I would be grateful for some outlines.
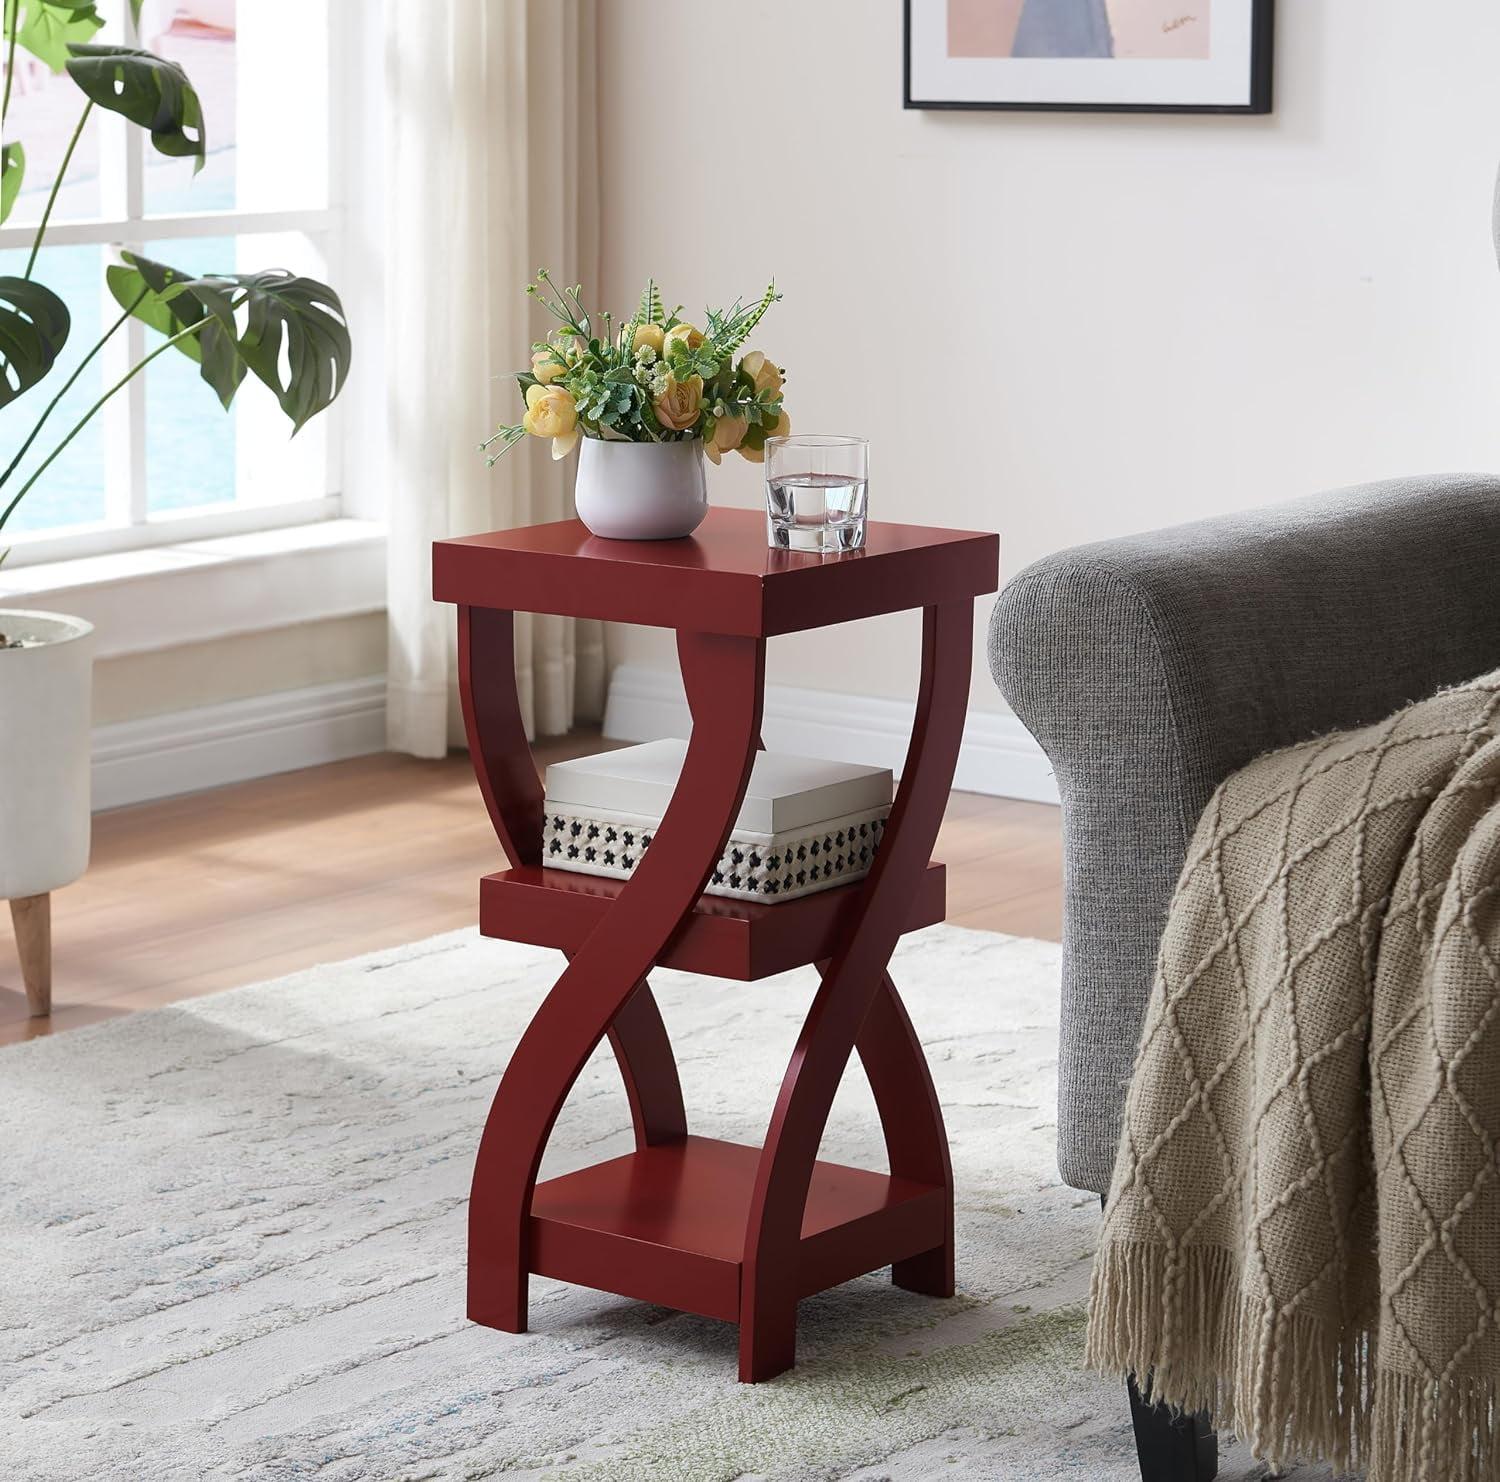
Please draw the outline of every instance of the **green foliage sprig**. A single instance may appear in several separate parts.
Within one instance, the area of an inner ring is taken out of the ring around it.
[[[633,315],[618,326],[610,313],[589,311],[582,299],[582,285],[559,286],[543,268],[525,290],[561,327],[532,345],[531,368],[514,375],[527,409],[519,423],[503,424],[480,446],[491,465],[528,434],[551,439],[553,458],[565,457],[581,436],[615,441],[654,442],[701,440],[709,457],[717,463],[725,452],[736,451],[752,461],[762,460],[766,437],[789,430],[783,395],[784,370],[757,350],[736,356],[772,304],[780,298],[772,283],[750,306],[737,299],[728,309],[707,309],[703,331],[680,317],[680,307],[666,311],[656,279],[648,280]]]

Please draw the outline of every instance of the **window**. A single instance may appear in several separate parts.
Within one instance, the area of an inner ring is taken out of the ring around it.
[[[335,123],[346,111],[331,53],[330,23],[342,0],[143,0],[135,44],[181,64],[203,101],[208,157],[195,179],[191,162],[155,152],[145,131],[102,109],[91,110],[56,201],[35,271],[73,310],[73,328],[63,356],[47,380],[0,412],[0,450],[18,447],[49,400],[120,311],[105,284],[104,267],[122,247],[193,273],[286,268],[330,282],[340,293],[342,218],[329,187],[339,177]],[[22,564],[330,518],[340,513],[340,402],[296,435],[266,389],[248,377],[227,415],[192,361],[174,349],[153,360],[79,433],[22,502],[4,532],[12,563]],[[0,235],[0,274],[22,271],[52,183],[84,107],[73,81],[18,51],[7,135],[25,144],[28,170],[23,189]],[[79,378],[16,473],[20,479],[37,466],[97,399],[162,338],[131,318]],[[102,42],[129,36],[126,0],[101,0]]]

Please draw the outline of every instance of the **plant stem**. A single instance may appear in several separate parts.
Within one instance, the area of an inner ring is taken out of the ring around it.
[[[66,382],[50,402],[9,464],[0,475],[0,488],[6,483],[37,438],[50,416],[87,366],[119,328],[124,324],[150,290],[144,288],[134,301],[109,328],[80,362]]]
[[[486,466],[491,467],[506,452],[525,437],[524,428],[518,424],[501,428],[493,436],[480,445],[480,450],[485,452],[497,441],[504,439],[499,452],[486,456]]]
[[[15,66],[15,58],[19,25],[19,0],[5,0],[5,14],[8,45],[3,99],[0,103],[0,124],[3,124],[8,112]]]
[[[94,104],[91,98],[87,103],[75,128],[55,177],[42,217],[40,221],[23,276],[29,280],[61,185],[80,137]]]
[[[48,457],[33,473],[0,514],[0,528],[4,527],[21,500],[51,464],[109,399],[158,356],[181,340],[200,331],[214,321],[206,315],[205,318],[171,336],[134,366],[99,398],[73,427]]]

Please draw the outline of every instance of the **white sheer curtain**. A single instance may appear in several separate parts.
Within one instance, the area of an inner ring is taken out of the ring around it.
[[[519,419],[518,391],[506,374],[529,364],[529,343],[547,328],[523,289],[539,265],[565,279],[597,286],[596,0],[390,0],[385,9],[390,122],[387,224],[387,463],[390,487],[388,742],[392,749],[433,758],[463,740],[456,701],[454,611],[431,602],[430,545],[435,538],[555,520],[571,513],[572,459],[553,465],[545,447],[521,445],[488,470],[476,446],[498,422]],[[521,615],[517,621],[517,670],[528,724],[536,734],[558,734],[602,711],[604,660],[601,626],[557,617]]]

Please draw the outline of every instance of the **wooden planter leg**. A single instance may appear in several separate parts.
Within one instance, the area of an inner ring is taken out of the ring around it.
[[[51,1013],[52,973],[50,893],[10,900],[10,905],[22,975],[31,1016],[40,1017]]]

